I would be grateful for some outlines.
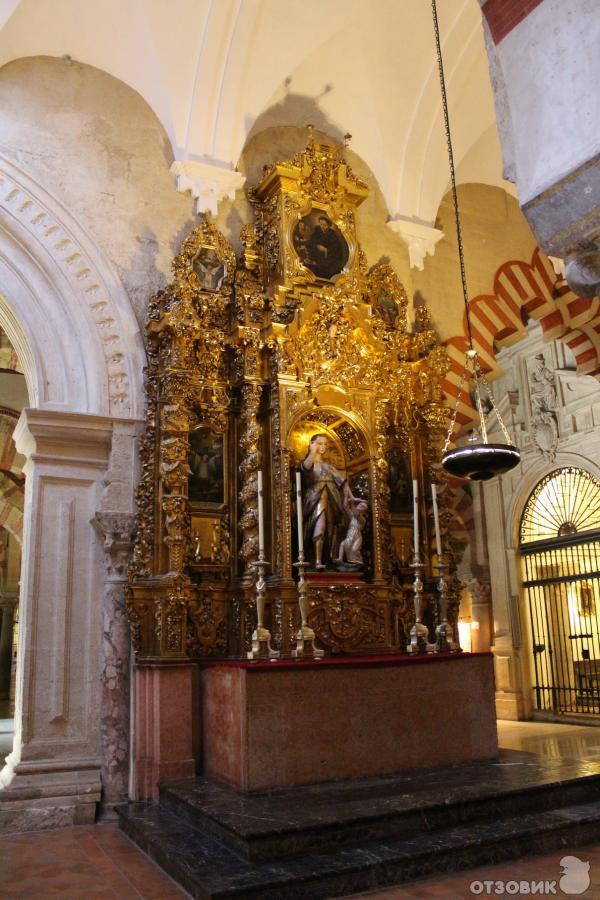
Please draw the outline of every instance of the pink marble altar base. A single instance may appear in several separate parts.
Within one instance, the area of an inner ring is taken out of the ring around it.
[[[194,776],[195,772],[193,720],[195,664],[186,661],[141,661],[136,663],[134,674],[135,706],[135,725],[133,746],[134,764],[134,788],[131,798],[139,800],[155,800],[158,796],[157,782],[162,779]]]
[[[373,657],[271,662],[218,662],[201,664],[201,681],[203,774],[246,792],[332,780],[353,779],[496,757],[498,750],[495,714],[492,654],[472,654],[463,653],[405,657]]]

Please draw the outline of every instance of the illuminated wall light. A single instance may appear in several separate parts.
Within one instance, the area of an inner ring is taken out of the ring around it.
[[[459,642],[460,646],[464,652],[471,652],[472,646],[472,621],[458,618],[458,628]]]

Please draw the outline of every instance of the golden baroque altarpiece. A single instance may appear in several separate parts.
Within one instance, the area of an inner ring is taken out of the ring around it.
[[[416,309],[414,330],[407,330],[407,295],[391,266],[383,262],[370,268],[356,238],[355,211],[367,196],[367,188],[343,160],[340,148],[316,143],[311,136],[306,150],[288,161],[266,168],[259,186],[250,192],[255,224],[242,227],[240,260],[218,229],[205,221],[188,236],[173,263],[174,281],[150,300],[147,330],[147,425],[142,447],[142,478],[138,490],[137,533],[127,595],[133,644],[138,658],[245,657],[256,622],[255,587],[258,550],[257,473],[263,471],[267,561],[267,617],[275,647],[288,656],[299,624],[294,474],[307,454],[311,436],[326,435],[329,461],[346,476],[354,500],[363,499],[362,566],[327,565],[306,574],[309,620],[318,644],[330,653],[404,651],[414,617],[410,568],[411,479],[419,479],[421,499],[434,473],[441,480],[437,464],[448,418],[440,385],[450,365],[423,307]],[[429,515],[421,500],[421,531],[428,549],[431,545]],[[447,533],[452,512],[442,503],[442,527]],[[458,595],[456,578],[450,618],[456,615]],[[430,607],[437,591],[431,582]]]

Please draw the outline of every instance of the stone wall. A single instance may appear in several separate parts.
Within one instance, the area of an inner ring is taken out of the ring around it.
[[[600,291],[600,108],[596,88],[600,77],[600,22],[596,0],[528,0],[524,3],[513,0],[481,0],[484,17],[487,47],[506,177],[516,183],[521,204],[542,248],[547,254],[565,259],[567,279],[573,290],[582,295],[593,296]]]
[[[518,527],[523,510],[532,489],[546,474],[560,467],[574,465],[600,477],[600,392],[596,378],[576,375],[574,359],[568,348],[560,342],[544,343],[540,325],[531,321],[526,339],[496,354],[505,375],[493,383],[492,391],[505,423],[521,452],[521,464],[507,474],[484,484],[483,489],[494,626],[493,644],[496,666],[497,711],[500,717],[512,719],[530,717],[532,709],[526,610],[522,606],[518,552]],[[503,439],[492,414],[487,418],[491,441]],[[535,389],[543,383],[548,399],[541,404]]]

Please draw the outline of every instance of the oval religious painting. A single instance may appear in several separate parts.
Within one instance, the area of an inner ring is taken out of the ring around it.
[[[303,265],[319,278],[330,279],[339,274],[347,263],[349,256],[349,247],[340,230],[322,210],[313,210],[298,222],[293,232],[293,241],[294,247]]]
[[[202,290],[213,291],[217,291],[221,285],[226,273],[226,269],[215,248],[205,246],[201,246],[192,261],[192,269],[198,280],[199,286]]]

